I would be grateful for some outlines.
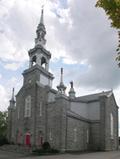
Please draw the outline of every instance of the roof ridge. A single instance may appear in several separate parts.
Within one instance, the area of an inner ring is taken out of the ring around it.
[[[113,91],[111,90],[107,91],[103,91],[98,93],[89,94],[81,96],[75,97],[78,98],[79,98],[91,96],[103,94],[107,94],[108,92],[108,94]]]

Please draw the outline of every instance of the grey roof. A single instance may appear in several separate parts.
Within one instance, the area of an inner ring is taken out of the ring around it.
[[[81,102],[79,101],[84,102],[88,102],[98,100],[100,96],[108,96],[113,93],[111,90],[109,91],[104,92],[104,91],[100,93],[92,94],[78,97],[77,97],[73,100],[75,101],[78,102],[76,101]]]

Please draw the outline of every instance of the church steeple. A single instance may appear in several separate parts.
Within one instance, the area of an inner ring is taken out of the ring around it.
[[[42,6],[41,13],[40,21],[37,27],[36,33],[37,37],[35,39],[35,47],[32,49],[30,49],[29,54],[30,59],[29,62],[29,66],[30,68],[35,65],[37,64],[38,65],[41,67],[43,67],[47,72],[49,69],[49,61],[51,57],[51,55],[49,51],[47,51],[45,47],[46,41],[45,37],[46,33],[46,29],[44,23],[44,9]]]
[[[60,79],[60,83],[57,87],[58,91],[58,93],[63,94],[65,94],[66,87],[63,82],[63,68],[61,68],[61,74]]]
[[[44,10],[42,6],[41,12],[40,23],[38,25],[36,32],[37,36],[35,40],[35,45],[37,45],[35,46],[40,45],[44,47],[46,43],[45,34],[46,36],[46,29],[44,23]]]
[[[42,84],[43,86],[47,86],[52,87],[52,81],[54,77],[53,76],[49,71],[49,63],[51,58],[51,54],[45,47],[46,41],[45,37],[46,33],[46,29],[44,23],[44,10],[42,7],[41,12],[40,21],[37,27],[37,28],[36,32],[37,36],[35,40],[35,44],[34,48],[33,48],[28,51],[29,57],[29,69],[24,71],[23,75],[24,77],[24,84],[32,83],[36,82]],[[34,80],[31,79],[31,77],[34,77]]]

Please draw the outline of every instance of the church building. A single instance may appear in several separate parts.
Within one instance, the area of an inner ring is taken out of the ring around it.
[[[84,96],[76,97],[73,82],[70,83],[71,87],[69,91],[69,95],[65,94],[66,87],[63,80],[63,68],[61,68],[60,82],[57,87],[57,90],[52,88],[52,83],[54,78],[53,74],[49,72],[49,63],[51,58],[51,54],[45,47],[46,41],[45,37],[46,33],[46,29],[44,23],[44,12],[42,8],[40,22],[37,28],[36,33],[35,45],[33,49],[30,49],[28,53],[29,57],[29,67],[23,73],[23,86],[19,91],[16,96],[16,101],[14,95],[14,88],[8,109],[8,138],[11,143],[26,145],[34,147],[40,148],[44,142],[49,142],[50,146],[55,149],[62,151],[81,151],[112,150],[118,150],[118,107],[115,100],[114,95],[112,91],[103,92]]]

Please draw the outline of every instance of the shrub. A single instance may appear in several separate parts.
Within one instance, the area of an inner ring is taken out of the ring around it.
[[[6,137],[1,136],[0,139],[0,146],[5,145],[3,144],[8,144],[8,139],[7,141]]]
[[[45,150],[50,150],[51,148],[49,142],[44,142],[42,146],[42,149]]]

